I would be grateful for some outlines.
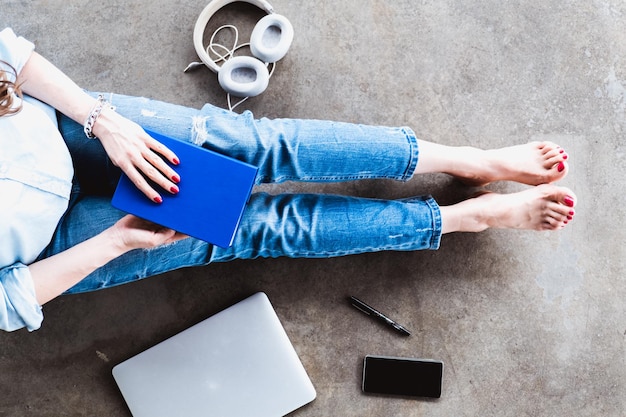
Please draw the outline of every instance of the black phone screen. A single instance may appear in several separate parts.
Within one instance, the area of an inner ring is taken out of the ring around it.
[[[399,358],[367,355],[364,360],[363,379],[363,392],[408,396],[440,398],[441,396],[443,369],[443,362],[439,361],[407,358]]]

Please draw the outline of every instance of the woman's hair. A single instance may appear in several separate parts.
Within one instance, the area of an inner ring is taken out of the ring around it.
[[[21,104],[14,106],[16,96],[22,99],[22,93],[19,84],[15,81],[11,81],[17,79],[17,74],[14,68],[9,64],[1,60],[0,62],[4,66],[0,66],[0,117],[7,115],[14,114],[21,110]],[[8,68],[8,70],[2,68],[4,67]]]

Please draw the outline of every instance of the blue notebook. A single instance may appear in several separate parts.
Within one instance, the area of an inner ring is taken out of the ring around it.
[[[146,132],[173,151],[180,158],[180,165],[171,167],[181,176],[178,194],[173,195],[166,191],[159,191],[164,201],[160,204],[154,203],[138,190],[125,174],[121,177],[112,200],[112,205],[121,210],[188,235],[224,248],[229,247],[232,243],[246,204],[250,196],[258,168],[248,164],[192,144],[170,138],[154,132]]]

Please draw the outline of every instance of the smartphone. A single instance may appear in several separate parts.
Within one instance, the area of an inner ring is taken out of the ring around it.
[[[434,360],[367,355],[364,360],[362,390],[367,393],[374,393],[405,396],[440,398],[442,389],[443,362]]]

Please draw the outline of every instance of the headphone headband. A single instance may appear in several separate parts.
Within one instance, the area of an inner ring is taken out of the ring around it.
[[[270,3],[265,0],[212,0],[203,10],[200,14],[195,25],[193,35],[193,40],[195,49],[198,56],[205,65],[214,72],[218,73],[220,68],[214,60],[208,54],[203,44],[204,38],[204,33],[210,19],[216,12],[227,5],[238,1],[242,1],[253,5],[263,10],[268,14],[274,13],[273,8]]]

